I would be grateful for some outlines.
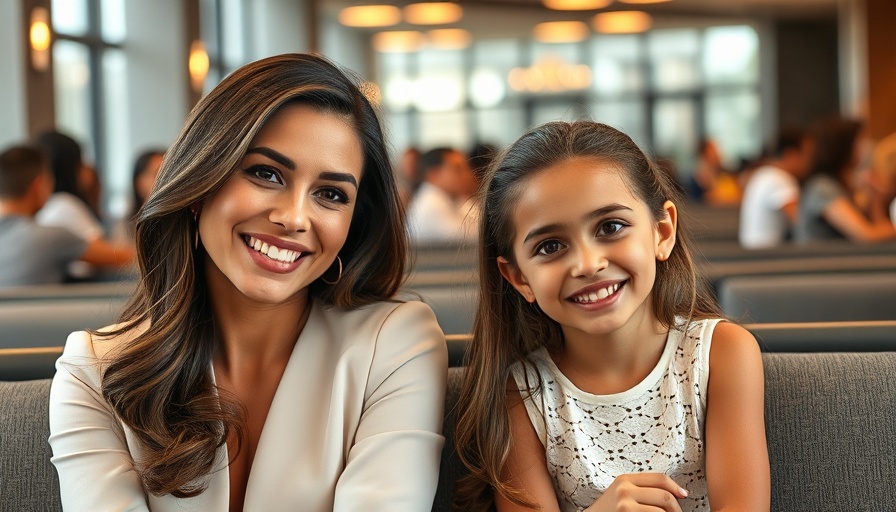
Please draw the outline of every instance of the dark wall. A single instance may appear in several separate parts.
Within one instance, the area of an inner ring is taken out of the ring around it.
[[[837,114],[840,109],[839,95],[838,52],[838,43],[837,20],[822,19],[805,21],[780,21],[775,24],[775,32],[777,52],[777,63],[778,117],[779,125],[805,125],[820,117]]]

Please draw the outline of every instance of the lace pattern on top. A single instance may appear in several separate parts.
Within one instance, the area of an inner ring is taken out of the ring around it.
[[[531,365],[513,367],[512,374],[522,394],[529,417],[545,448],[547,462],[561,508],[564,512],[581,510],[591,505],[620,474],[652,471],[666,474],[689,491],[689,498],[679,501],[683,511],[709,510],[705,476],[704,430],[711,336],[718,319],[693,321],[687,327],[670,330],[663,353],[657,365],[644,380],[631,389],[612,395],[594,395],[578,389],[561,373],[545,350],[541,348],[529,355]],[[527,398],[528,383],[541,383],[541,389]]]

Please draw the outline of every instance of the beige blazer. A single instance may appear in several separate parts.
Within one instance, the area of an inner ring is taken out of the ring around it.
[[[446,343],[430,308],[421,302],[381,303],[350,311],[327,308],[315,300],[306,325],[295,346],[266,419],[248,481],[244,511],[429,511],[437,484],[440,453],[444,440],[441,434],[447,367]],[[226,445],[217,452],[221,469],[208,476],[208,489],[198,497],[184,499],[146,494],[133,467],[143,450],[128,428],[124,427],[100,392],[103,356],[109,348],[93,342],[85,331],[69,335],[50,392],[50,441],[53,451],[52,461],[59,474],[63,508],[67,511],[228,511],[229,489]]]

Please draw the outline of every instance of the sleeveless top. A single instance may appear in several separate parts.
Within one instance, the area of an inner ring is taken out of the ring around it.
[[[709,510],[705,474],[704,431],[711,337],[718,319],[692,321],[684,331],[684,320],[678,319],[678,328],[670,329],[664,350],[658,363],[644,380],[627,391],[609,395],[594,395],[580,390],[562,374],[544,348],[531,352],[528,365],[515,364],[511,371],[524,402],[529,418],[545,449],[547,463],[562,512],[580,511],[594,503],[620,474],[647,472],[664,473],[689,492],[688,498],[679,501],[683,511]]]

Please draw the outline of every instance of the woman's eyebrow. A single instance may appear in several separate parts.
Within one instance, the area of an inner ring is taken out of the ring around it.
[[[320,173],[319,178],[323,180],[342,182],[348,183],[352,185],[357,189],[358,185],[356,179],[352,174],[339,172],[328,171]]]
[[[246,151],[247,154],[261,154],[282,165],[290,170],[296,170],[296,164],[293,160],[271,148],[265,147],[254,147],[256,148],[251,148]]]

